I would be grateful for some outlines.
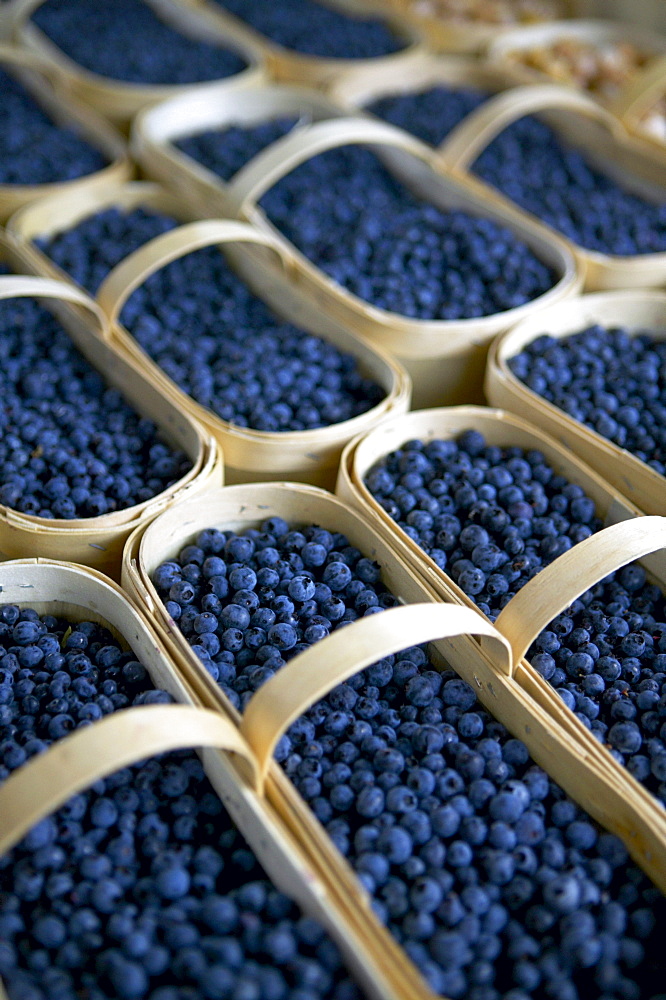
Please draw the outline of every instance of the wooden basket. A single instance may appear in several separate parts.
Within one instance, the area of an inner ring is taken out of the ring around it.
[[[472,55],[483,54],[495,40],[516,29],[516,25],[505,25],[479,21],[459,22],[438,15],[421,0],[389,0],[397,15],[401,16],[428,48],[437,53],[458,53]],[[577,16],[584,5],[585,0],[562,0],[566,16]]]
[[[432,168],[432,149],[402,130],[368,117],[322,121],[296,130],[256,155],[227,186],[225,197],[232,200],[235,216],[250,221],[264,233],[280,241],[284,254],[290,258],[289,279],[329,315],[375,346],[393,355],[407,368],[414,385],[414,406],[421,407],[435,402],[481,399],[481,374],[489,340],[496,334],[542,306],[572,296],[580,287],[580,277],[566,242],[552,235],[552,231],[492,195],[485,185],[462,178],[454,178]],[[282,236],[257,205],[258,200],[281,177],[313,155],[347,144],[368,144],[388,158],[389,165],[414,191],[444,210],[463,210],[507,226],[554,270],[559,279],[549,291],[521,307],[481,318],[449,321],[412,319],[370,305],[337,284]],[[234,261],[241,274],[255,290],[262,288],[279,266],[272,257],[260,270],[254,257],[249,258],[246,250],[234,249]],[[202,199],[198,194],[193,204],[198,213],[202,211]],[[212,204],[218,196],[217,185],[210,185]]]
[[[86,192],[104,189],[106,185],[128,180],[133,170],[123,138],[111,125],[89,108],[75,100],[67,91],[62,76],[46,62],[31,52],[0,42],[0,67],[15,77],[52,120],[64,127],[74,128],[90,144],[103,152],[109,161],[109,165],[92,174],[71,180],[47,184],[0,184],[0,224],[4,223],[13,212],[38,197],[50,194],[64,196],[70,191],[76,191],[83,197]]]
[[[196,402],[182,390],[153,362],[118,320],[123,306],[134,290],[165,265],[197,249],[229,243],[248,242],[277,255],[288,275],[290,262],[276,241],[245,224],[224,220],[207,220],[193,223],[155,238],[127,258],[112,271],[99,290],[98,301],[109,318],[112,342],[145,370],[165,394],[204,425],[224,450],[226,481],[243,482],[289,477],[319,485],[333,485],[343,446],[363,428],[370,429],[389,414],[408,411],[411,386],[406,372],[388,356],[360,340],[342,326],[322,315],[305,297],[294,295],[286,285],[286,280],[262,287],[261,297],[281,315],[355,356],[363,372],[381,385],[385,393],[383,400],[366,412],[343,422],[314,430],[272,433],[237,427]]]
[[[587,20],[558,21],[517,28],[506,33],[491,44],[487,53],[488,61],[500,70],[504,70],[514,84],[553,83],[567,83],[557,76],[527,65],[520,59],[523,53],[564,40],[583,43],[601,47],[624,44],[630,44],[654,58],[663,57],[666,52],[666,37],[633,23],[591,19]],[[620,90],[616,97],[608,100],[583,88],[585,92],[613,109],[616,101],[621,102],[630,89],[642,88],[642,82],[651,72],[653,62],[652,58],[649,64],[635,74],[634,78]]]
[[[406,67],[420,59],[425,51],[411,26],[401,16],[394,16],[392,8],[381,12],[376,4],[353,0],[323,0],[326,5],[352,17],[382,17],[398,37],[405,40],[405,48],[393,54],[366,59],[323,58],[296,52],[276,43],[212,0],[184,0],[187,6],[198,11],[204,11],[223,33],[232,29],[252,43],[261,53],[270,79],[279,83],[290,83],[316,88],[324,87],[351,68],[364,65],[374,65],[388,73],[402,73]]]
[[[143,532],[135,532],[127,545],[123,573],[124,586],[150,614],[175,660],[197,665],[196,657],[164,608],[149,578],[161,561],[172,558],[204,528],[241,530],[259,525],[266,517],[278,515],[295,524],[312,523],[346,534],[350,542],[382,566],[382,580],[407,605],[361,619],[328,637],[281,668],[253,697],[240,720],[240,730],[255,750],[266,797],[306,849],[333,899],[340,901],[353,925],[377,942],[377,955],[385,948],[385,969],[393,963],[395,949],[370,908],[368,896],[271,756],[279,737],[296,718],[338,684],[379,658],[413,643],[437,640],[432,648],[437,663],[448,662],[475,690],[487,709],[525,742],[534,758],[573,797],[600,822],[622,837],[633,857],[661,886],[665,886],[666,817],[660,806],[618,766],[594,740],[584,747],[556,718],[556,703],[544,710],[517,679],[515,665],[508,655],[508,641],[476,610],[439,602],[431,589],[399,557],[371,523],[334,498],[314,488],[280,483],[228,487],[164,513]],[[238,721],[239,715],[207,673],[206,679],[219,707]],[[431,996],[410,972],[408,997]]]
[[[546,333],[557,339],[578,332],[593,324],[611,327],[626,326],[635,332],[651,331],[659,341],[666,338],[666,293],[656,291],[636,293],[628,291],[592,294],[543,312],[538,318],[526,320],[496,342],[491,348],[486,376],[486,393],[491,403],[517,413],[570,448],[642,511],[648,514],[666,514],[666,479],[641,460],[575,419],[530,389],[511,372],[508,361],[535,338]]]
[[[114,79],[98,74],[78,65],[29,20],[31,15],[45,0],[12,0],[11,10],[14,34],[18,42],[56,70],[74,96],[119,126],[127,127],[135,115],[143,109],[181,92],[194,92],[208,84],[159,85],[137,84]],[[219,45],[236,53],[248,63],[247,69],[217,84],[227,93],[235,94],[252,85],[263,82],[265,75],[261,49],[231,24],[223,29],[202,11],[174,0],[145,0],[162,20],[184,35],[196,40]]]
[[[125,509],[96,517],[66,520],[45,518],[16,511],[0,504],[0,550],[8,557],[40,556],[57,559],[66,557],[113,574],[118,574],[124,541],[137,525],[144,524],[177,498],[220,484],[222,480],[222,462],[215,442],[200,425],[170,399],[163,396],[158,385],[151,382],[130,359],[123,356],[110,344],[104,334],[107,324],[103,314],[95,302],[71,285],[38,277],[18,275],[0,277],[0,298],[23,296],[45,298],[53,302],[53,311],[79,350],[110,384],[118,387],[128,401],[139,413],[155,422],[171,445],[184,451],[192,463],[192,469],[174,484],[150,500]],[[29,270],[29,261],[3,236],[0,240],[0,257],[15,270]]]
[[[666,124],[663,130],[657,131],[650,123],[650,113],[659,102],[663,107],[666,99],[666,55],[656,60],[626,88],[614,103],[613,110],[629,131],[637,135],[640,139],[653,144],[659,151],[663,151],[666,140]],[[666,109],[662,115],[666,121]]]
[[[557,693],[524,658],[529,646],[552,619],[584,592],[619,566],[659,549],[666,520],[660,517],[640,517],[637,508],[571,452],[528,422],[510,413],[478,407],[463,407],[411,413],[403,418],[387,421],[369,436],[350,443],[342,458],[337,490],[338,495],[361,511],[398,554],[441,600],[458,602],[474,609],[476,605],[400,526],[386,513],[364,484],[364,476],[380,458],[411,440],[453,439],[467,429],[480,430],[489,445],[541,450],[555,471],[581,486],[594,502],[606,528],[552,562],[523,587],[500,614],[494,624],[512,644],[515,678],[522,688],[559,722],[589,753],[602,754],[608,768],[626,773],[627,779],[634,781],[564,704]],[[666,567],[661,554],[645,561],[646,568],[662,587],[666,585]],[[642,796],[651,799],[649,793],[636,782]]]
[[[482,58],[474,60],[468,57],[453,55],[436,55],[429,52],[416,64],[410,66],[398,77],[379,72],[374,67],[351,70],[343,75],[326,90],[332,100],[352,113],[386,97],[422,92],[438,86],[453,89],[475,89],[492,94],[514,85],[503,66],[493,64]]]
[[[458,174],[467,175],[474,162],[492,140],[510,124],[527,114],[548,111],[544,119],[566,143],[581,151],[589,161],[631,191],[657,203],[666,201],[664,178],[666,151],[660,153],[653,145],[627,133],[617,118],[588,96],[568,87],[542,85],[517,87],[486,102],[452,130],[439,148],[438,157],[442,166]],[[585,276],[585,288],[589,291],[619,288],[638,288],[658,286],[666,281],[666,252],[624,256],[611,255],[587,249],[569,240]],[[491,192],[497,204],[514,204],[490,185],[483,184],[484,189]]]
[[[30,263],[31,272],[64,281],[75,283],[73,277],[59,266],[35,242],[41,239],[51,239],[75,227],[89,217],[110,209],[115,208],[122,212],[129,212],[141,208],[167,214],[184,223],[192,220],[195,214],[187,208],[175,193],[157,184],[145,181],[129,181],[110,185],[102,189],[84,192],[71,191],[63,195],[51,195],[36,200],[15,212],[7,222],[6,231],[19,246]]]
[[[229,184],[193,158],[179,150],[175,144],[182,139],[211,130],[222,132],[234,127],[252,127],[284,116],[297,117],[305,122],[340,116],[345,112],[322,93],[302,86],[279,84],[259,84],[231,94],[223,85],[214,83],[163,102],[139,115],[134,123],[131,141],[133,156],[147,175],[182,195],[191,204],[197,203],[204,217],[233,215],[234,203],[228,193]]]
[[[255,790],[262,784],[255,754],[234,723],[217,707],[207,709],[206,690],[200,689],[198,674],[175,664],[152,626],[118,586],[94,570],[68,563],[27,559],[0,564],[0,583],[3,601],[76,620],[98,620],[129,646],[146,668],[155,686],[166,689],[179,704],[138,707],[120,711],[57,742],[47,751],[25,764],[0,786],[0,854],[12,848],[34,824],[64,804],[71,795],[84,790],[99,779],[150,756],[172,750],[199,747],[206,774],[226,808],[275,884],[330,931],[341,947],[356,978],[374,1000],[398,1000],[403,995],[390,964],[386,970],[368,945],[366,928],[350,930],[342,907],[331,902],[315,867],[266,798]],[[7,999],[0,979],[0,998]]]

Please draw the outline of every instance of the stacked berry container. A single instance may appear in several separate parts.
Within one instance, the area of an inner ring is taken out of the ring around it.
[[[320,87],[325,86],[355,66],[373,66],[386,73],[401,73],[424,55],[425,47],[417,42],[415,34],[402,18],[392,16],[391,11],[379,11],[375,4],[361,0],[283,0],[279,5],[270,0],[255,0],[250,6],[242,0],[185,0],[187,6],[205,12],[223,32],[233,29],[260,49],[271,80]]]
[[[666,481],[662,439],[664,422],[660,406],[660,369],[666,323],[666,296],[660,291],[620,291],[582,296],[571,309],[546,310],[536,324],[520,324],[493,345],[487,366],[486,392],[490,402],[521,414],[571,448],[646,514],[660,514],[666,507]],[[578,376],[570,373],[578,365]]]
[[[490,885],[510,885],[514,927],[505,942],[535,929],[521,906],[537,899],[521,874],[515,884],[496,835],[525,811],[511,798],[543,773],[532,765],[536,760],[593,815],[621,835],[634,857],[659,881],[666,829],[662,810],[617,768],[608,768],[601,750],[582,756],[579,742],[519,684],[506,637],[473,610],[440,603],[413,606],[413,600],[431,600],[432,591],[396,557],[391,547],[366,521],[320,490],[266,484],[231,487],[164,515],[128,546],[123,582],[163,622],[163,634],[172,654],[208,673],[220,689],[217,703],[236,719],[260,760],[270,803],[291,820],[328,886],[361,918],[376,955],[381,956],[386,933],[376,921],[385,922],[434,992],[459,997],[475,980],[482,929],[504,941],[502,922],[453,931],[461,919],[490,912],[485,905],[476,911],[468,890],[471,885],[500,899]],[[522,736],[498,752],[493,781],[487,781],[491,820],[500,824],[485,848],[487,797],[463,808],[461,799],[481,777],[485,750],[495,737],[501,746],[508,737],[501,722]],[[545,908],[559,914],[588,911],[596,892],[582,905],[581,891],[555,877],[551,890],[544,890]],[[559,806],[577,849],[588,850],[596,840],[590,820],[569,806]],[[455,885],[463,900],[452,922],[439,907]],[[279,578],[290,559],[285,592],[272,608],[270,573]],[[522,948],[506,956],[514,985],[522,976]],[[569,982],[580,983],[587,960],[581,955],[564,974]],[[454,742],[459,730],[458,763],[447,770],[446,732]],[[487,982],[500,996],[508,987],[490,965]],[[433,641],[431,649],[400,653],[408,641]],[[457,839],[462,815],[478,830],[480,840],[465,828]],[[462,763],[471,752],[481,771]],[[387,947],[383,963],[390,970],[394,954]],[[302,798],[326,829],[314,825]],[[365,896],[349,868],[349,863],[371,898]],[[396,725],[402,735],[394,742],[388,732]],[[392,709],[373,705],[385,695]],[[530,958],[541,967],[538,944]],[[423,983],[414,995],[431,996]],[[562,793],[543,787],[543,798]],[[202,571],[190,584],[193,564]],[[310,574],[299,573],[297,555]]]
[[[3,481],[0,510],[1,534],[0,550],[7,556],[20,557],[27,555],[68,558],[117,574],[125,540],[131,531],[180,495],[222,482],[222,470],[215,442],[193,419],[159,391],[131,361],[118,353],[109,342],[109,327],[97,303],[68,284],[30,276],[30,262],[3,236],[0,246],[5,269],[20,273],[1,277],[4,321],[3,346]],[[53,315],[33,301],[43,297],[53,302]]]
[[[654,287],[663,283],[666,270],[666,245],[662,231],[666,191],[663,180],[666,157],[648,143],[628,134],[617,118],[588,96],[570,88],[545,85],[514,88],[486,102],[452,131],[437,152],[442,164],[455,172],[475,175],[493,188],[498,201],[515,203],[569,239],[584,270],[585,288],[590,291],[626,287]],[[547,110],[544,121],[525,116]],[[555,162],[557,166],[551,189],[547,181]]]
[[[323,908],[317,874],[257,790],[255,753],[235,726],[218,711],[206,711],[206,691],[196,671],[175,667],[152,626],[120,588],[95,570],[47,560],[17,560],[0,565],[2,678],[2,765],[0,791],[0,867],[2,940],[0,944],[0,994],[11,997],[92,995],[134,998],[172,994],[172,985],[201,997],[252,989],[256,995],[284,996],[287,986],[348,1000],[362,996],[323,925],[305,914]],[[341,928],[337,928],[360,984],[369,979]],[[200,762],[189,747],[204,747]]]
[[[52,192],[62,194],[73,188],[79,192],[102,189],[105,185],[123,181],[131,176],[132,168],[123,138],[107,121],[66,92],[62,78],[46,61],[18,47],[0,43],[0,79],[3,99],[0,144],[3,165],[0,174],[0,222],[4,223],[14,211],[38,197]]]
[[[259,47],[230,25],[221,30],[204,14],[173,0],[120,0],[112,6],[85,0],[20,0],[12,5],[12,30],[18,42],[36,54],[57,72],[74,95],[118,125],[126,127],[141,109],[159,102],[182,91],[196,91],[209,81],[224,79],[224,87],[231,94],[263,81],[265,72]]]
[[[659,714],[646,721],[636,707],[648,678],[660,667],[659,627],[655,626],[655,640],[632,635],[644,627],[642,614],[660,616],[665,582],[661,558],[631,563],[662,549],[661,518],[645,518],[565,449],[518,418],[499,412],[464,408],[411,414],[400,421],[387,422],[373,435],[351,445],[343,459],[338,491],[374,514],[374,522],[441,597],[478,607],[511,642],[516,664],[529,652],[531,663],[521,663],[514,676],[527,692],[563,723],[580,746],[618,772],[624,764],[639,784],[663,803],[666,787],[651,769],[651,756],[659,753]],[[614,708],[609,688],[630,699],[627,715]],[[634,745],[628,747],[623,723],[629,722]],[[616,760],[600,745],[608,743]]]
[[[193,177],[192,204],[195,209],[222,204],[280,242],[290,262],[290,280],[361,337],[403,362],[413,380],[415,406],[480,396],[481,376],[488,342],[493,335],[546,302],[565,298],[579,289],[580,278],[562,241],[490,197],[478,186],[433,169],[431,148],[401,130],[368,117],[319,121],[296,129],[263,149],[222,185],[207,171],[193,171],[185,157],[163,158],[159,176],[166,176],[167,162],[183,193]],[[140,117],[133,142],[140,145],[145,164],[149,145],[159,146],[171,105],[167,104]],[[259,287],[276,269],[275,264],[258,273],[255,261],[239,250],[233,256],[242,276]],[[491,261],[501,252],[509,255],[511,262],[502,273]],[[178,120],[186,122],[185,101],[178,102]],[[231,122],[218,141],[222,152]],[[391,228],[384,233],[386,216],[391,216]]]

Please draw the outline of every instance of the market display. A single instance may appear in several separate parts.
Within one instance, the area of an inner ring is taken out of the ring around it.
[[[184,34],[158,15],[159,5],[152,6],[147,0],[114,0],[113,5],[97,3],[93,0],[47,0],[32,14],[32,21],[71,59],[90,72],[128,83],[163,85],[187,84],[224,78],[240,72],[248,65],[237,53]]]
[[[168,1000],[186,992],[213,1000],[236,993],[282,1000],[296,996],[350,1000],[361,995],[343,968],[339,953],[322,928],[273,886],[215,794],[194,752],[184,751],[159,756],[119,771],[74,797],[54,815],[40,822],[11,853],[0,856],[0,971],[10,997],[61,998],[113,996],[125,1000]],[[171,695],[153,686],[144,666],[107,629],[92,621],[73,621],[10,604],[0,605],[0,780],[70,732],[127,707],[170,703]]]
[[[566,991],[572,997],[581,988],[640,996],[631,969],[641,966],[641,984],[653,992],[659,980],[657,949],[649,944],[663,899],[626,861],[626,851],[617,839],[600,831],[531,760],[526,747],[483,709],[472,689],[453,672],[436,670],[418,646],[382,660],[340,686],[293,725],[278,746],[276,757],[373,897],[373,906],[437,993],[461,998],[482,988],[488,997],[539,996],[542,989]],[[209,529],[157,569],[154,579],[168,611],[208,671],[240,710],[263,683],[303,648],[364,615],[380,613],[396,601],[381,583],[381,568],[338,534],[314,525],[291,525],[276,516],[242,534]]]
[[[652,79],[649,108],[634,92],[655,55],[637,43],[558,39],[515,52],[510,59],[567,85],[516,90],[507,97],[489,45],[514,26],[584,16],[577,0],[147,0],[15,2],[0,56],[0,275],[13,275],[0,294],[0,852],[0,994],[19,1000],[663,1000],[666,842],[666,579],[659,550],[666,542],[664,305],[654,292],[614,300],[582,291],[663,285],[666,220],[661,149],[615,108],[640,108],[654,134],[664,114]],[[95,779],[71,794],[78,737],[127,718],[129,737],[101,746]],[[149,706],[196,720],[198,743],[175,734],[138,763]],[[45,774],[67,804],[40,812],[19,776],[45,791]],[[487,356],[486,391],[523,416],[481,409],[477,403]],[[508,354],[501,345],[521,321],[527,331]],[[539,436],[540,407],[559,433]],[[346,91],[384,96],[340,104]]]

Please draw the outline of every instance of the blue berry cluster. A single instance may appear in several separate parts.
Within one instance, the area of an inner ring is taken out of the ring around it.
[[[462,433],[457,440],[410,441],[380,460],[366,476],[365,484],[380,505],[475,602],[493,621],[512,596],[548,563],[603,526],[596,515],[594,502],[584,494],[583,489],[555,472],[540,451],[510,447],[488,446],[480,433],[472,430]]]
[[[545,293],[556,281],[555,275],[510,230],[486,218],[473,216],[460,211],[444,211],[414,197],[382,164],[372,152],[355,146],[348,146],[318,155],[292,171],[265,194],[260,203],[277,227],[315,264],[350,292],[373,305],[402,315],[425,320],[452,320],[484,316],[517,307]]]
[[[311,0],[280,0],[279,4],[271,0],[254,0],[250,5],[244,0],[214,0],[227,10],[244,21],[273,42],[301,54],[325,58],[362,59],[386,56],[405,46],[380,20],[350,16],[332,4],[315,2]]]
[[[107,275],[119,262],[146,242],[179,225],[177,219],[151,209],[137,208],[126,212],[116,208],[110,208],[86,217],[74,226],[49,238],[40,238],[35,242],[54,262],[90,293],[94,295]]]
[[[148,0],[113,0],[112,4],[100,3],[95,0],[46,0],[31,17],[34,22],[70,59],[91,72],[128,83],[159,85],[180,85],[219,79],[241,72],[248,64],[235,52],[188,36],[171,27],[157,16]]]
[[[488,147],[473,165],[474,172],[513,201],[545,222],[582,247],[607,254],[631,256],[666,251],[666,199],[659,204],[633,193],[597,168],[579,152],[566,146],[548,126],[532,117],[525,117],[504,130]]]
[[[662,475],[666,472],[666,388],[664,378],[666,359],[666,344],[647,332],[633,336],[624,328],[606,329],[598,325],[559,339],[546,335],[536,338],[508,362],[512,372],[532,390],[615,444],[631,452]]]
[[[44,184],[68,181],[94,173],[104,168],[108,162],[105,156],[78,135],[74,128],[58,125],[45,113],[37,102],[11,75],[0,69],[0,180],[1,184],[18,185]]]
[[[493,619],[530,577],[563,552],[601,527],[593,501],[575,484],[554,473],[540,452],[487,446],[479,432],[468,431],[456,441],[409,442],[376,465],[365,478],[368,489],[408,535]],[[527,655],[531,663],[548,680],[583,724],[612,749],[613,755],[666,804],[666,608],[659,588],[648,583],[640,565],[630,565],[585,594],[543,631]]]
[[[360,994],[343,969],[337,949],[318,924],[301,914],[290,900],[273,887],[207,781],[198,758],[191,751],[165,755],[117,772],[69,800],[57,813],[36,825],[13,851],[0,858],[0,972],[11,1000],[166,1000],[242,998],[260,1000],[358,1000]],[[167,692],[152,689],[145,668],[100,625],[90,622],[71,623],[11,605],[0,606],[0,780],[62,736],[126,706],[170,702]]]
[[[631,564],[586,593],[560,615],[539,635],[528,654],[530,662],[558,692],[566,704],[629,771],[666,805],[666,608],[663,595],[658,587],[647,582],[645,572],[639,564]]]
[[[473,690],[452,671],[436,671],[418,646],[378,662],[335,689],[294,724],[278,746],[276,757],[373,897],[374,908],[436,991],[455,1000],[527,1000],[531,997],[576,1000],[582,996],[631,1000],[657,996],[664,979],[657,930],[665,905],[662,895],[630,861],[618,838],[602,831],[532,762],[526,747],[483,709]],[[317,526],[292,527],[276,516],[241,535],[209,528],[156,571],[154,580],[169,610],[206,668],[241,710],[257,688],[296,653],[360,616],[377,613],[397,602],[381,583],[379,566],[348,543],[345,537]]]
[[[419,92],[391,95],[380,99],[367,106],[366,110],[398,127],[405,129],[431,145],[437,146],[456,125],[485,101],[488,96],[472,89],[456,88],[441,85]]]
[[[187,456],[159,440],[157,427],[131,408],[117,389],[110,387],[79,352],[56,319],[32,299],[11,299],[0,302],[0,503],[26,514],[62,519],[94,517],[133,506],[154,497],[183,476],[192,466]]]
[[[214,130],[204,132],[189,136],[176,142],[177,148],[203,165],[226,181],[230,180],[236,172],[264,148],[276,141],[292,130],[299,120],[295,117],[284,117],[248,127],[232,127],[221,132]]]
[[[128,300],[120,317],[141,346],[176,384],[195,400],[234,425],[272,432],[311,430],[347,420],[372,408],[384,398],[384,389],[360,372],[356,359],[328,342],[274,317],[266,305],[233,273],[217,248],[206,248],[178,259],[147,280]]]

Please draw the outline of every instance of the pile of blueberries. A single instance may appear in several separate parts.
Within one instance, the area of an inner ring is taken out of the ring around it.
[[[232,127],[223,131],[211,130],[191,135],[174,143],[181,151],[199,162],[227,182],[248,162],[264,148],[281,138],[293,129],[300,121],[295,117],[284,117],[265,122],[250,128]]]
[[[360,372],[356,358],[326,341],[274,316],[266,305],[234,274],[217,248],[206,248],[178,259],[148,279],[128,300],[120,317],[140,345],[173,381],[196,401],[237,426],[272,432],[311,430],[341,422],[368,411],[385,397],[384,389]]]
[[[419,92],[400,93],[381,98],[368,105],[366,110],[398,127],[402,128],[433,146],[438,146],[453,128],[487,99],[487,95],[473,89],[463,88],[454,88],[438,85]]]
[[[32,299],[11,299],[0,302],[0,503],[23,513],[58,519],[94,517],[133,506],[156,496],[187,473],[191,466],[190,458],[160,440],[157,427],[132,409],[117,389],[109,386],[80,353],[58,321]]]
[[[259,202],[278,229],[313,262],[347,290],[375,306],[412,318],[451,320],[485,316],[523,305],[548,291],[557,279],[553,272],[511,230],[489,219],[457,211],[445,211],[418,199],[384,167],[373,152],[353,145],[317,155],[278,181]]]
[[[477,431],[468,431],[457,440],[411,441],[382,459],[366,476],[366,485],[383,508],[492,620],[527,581],[563,552],[601,528],[594,502],[575,484],[555,473],[538,451],[488,446]],[[647,788],[666,804],[666,608],[660,588],[646,582],[645,571],[636,563],[617,572],[577,600],[542,632],[528,653],[528,659],[581,721]]]
[[[394,53],[405,46],[380,20],[350,16],[341,9],[336,9],[333,3],[319,3],[314,0],[280,0],[279,4],[271,0],[254,0],[250,5],[244,0],[214,0],[229,12],[238,17],[272,42],[302,54],[322,58],[363,59],[379,57]]]
[[[360,994],[342,966],[338,950],[316,922],[300,914],[296,906],[270,883],[251,850],[231,822],[192,751],[160,756],[116,772],[73,798],[55,814],[37,824],[14,850],[0,858],[0,973],[11,1000],[183,1000],[222,1000],[229,997],[260,1000],[359,1000]],[[108,630],[92,622],[69,622],[12,605],[0,606],[0,780],[61,737],[127,706],[170,703],[169,694],[152,688],[147,672],[131,651],[124,651]]]
[[[569,146],[546,124],[531,116],[526,116],[503,130],[473,164],[473,171],[516,203],[583,247],[603,253],[629,256],[666,250],[666,199],[660,204],[632,192],[599,169],[584,155]],[[487,95],[471,90],[439,86],[421,92],[383,98],[369,106],[369,111],[437,146],[455,125],[487,99]]]
[[[50,236],[36,239],[37,246],[91,295],[95,295],[106,276],[120,261],[150,240],[179,225],[177,220],[164,213],[139,207],[128,211],[110,208],[85,217],[73,227]]]
[[[108,162],[104,154],[80,137],[72,127],[59,125],[48,116],[33,97],[8,73],[0,69],[0,172],[0,183],[9,185],[44,184],[68,181],[94,173],[104,168]]]
[[[565,144],[549,126],[533,117],[525,117],[508,127],[490,144],[473,165],[473,172],[513,201],[582,247],[602,253],[625,256],[666,251],[666,197],[660,204],[635,194],[598,168],[586,156]]]
[[[152,85],[181,85],[224,78],[241,72],[248,65],[236,52],[183,34],[158,17],[148,0],[115,0],[111,3],[100,3],[95,0],[47,0],[32,14],[32,20],[68,57],[88,71],[128,83]]]
[[[310,430],[339,423],[368,411],[386,396],[381,386],[362,374],[354,357],[322,339],[275,317],[266,305],[233,273],[216,247],[198,251],[173,262],[146,281],[127,301],[120,317],[142,348],[184,392],[225,420],[239,426],[270,432]],[[89,217],[50,240],[39,241],[47,255],[91,292],[95,291],[109,269],[148,240],[174,227],[177,221],[161,213],[137,209],[125,213],[113,208]]]
[[[598,828],[530,759],[527,748],[484,710],[472,689],[451,671],[435,671],[419,646],[379,661],[337,688],[300,718],[281,740],[275,756],[372,896],[374,908],[436,991],[455,1000],[528,1000],[529,996],[571,1000],[584,996],[618,1000],[663,997],[657,929],[664,909],[663,896],[630,861],[620,840]],[[291,526],[275,515],[244,534],[208,528],[155,571],[154,582],[167,608],[205,667],[236,707],[243,709],[258,688],[298,652],[350,622],[399,603],[381,583],[381,568],[340,534],[317,525]]]
[[[514,375],[536,393],[620,447],[628,450],[663,476],[666,472],[666,390],[664,376],[666,361],[666,342],[657,340],[648,332],[632,334],[625,328],[606,328],[596,325],[562,338],[543,335],[526,345],[520,353],[508,361]]]
[[[470,429],[456,439],[411,440],[378,461],[365,477],[365,485],[388,515],[471,597],[483,612],[493,621],[514,594],[548,563],[602,527],[593,502],[579,486],[554,471],[541,451],[512,447],[488,446],[482,433]]]

